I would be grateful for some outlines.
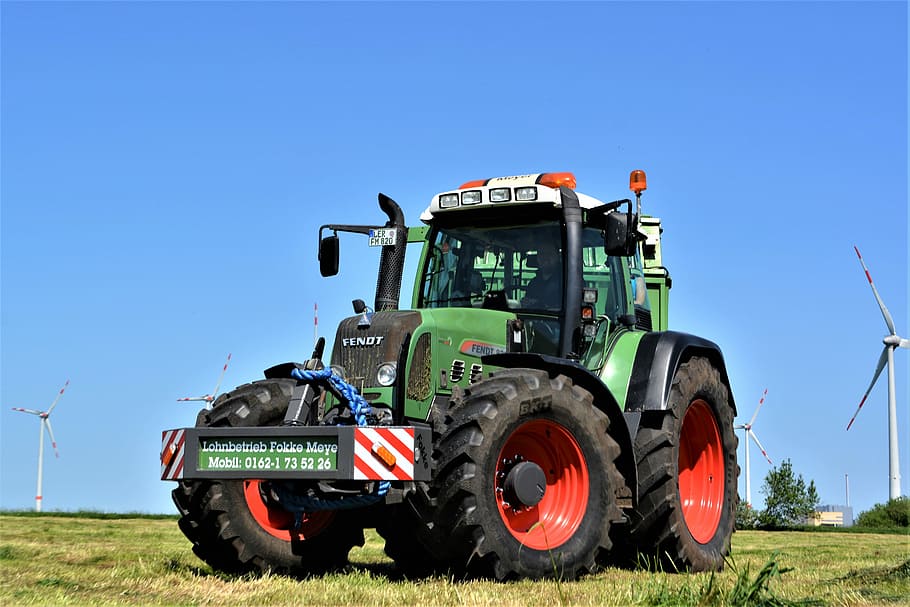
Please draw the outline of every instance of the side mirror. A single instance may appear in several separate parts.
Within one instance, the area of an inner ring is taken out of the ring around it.
[[[634,254],[636,246],[636,240],[634,232],[629,232],[629,216],[625,213],[618,213],[614,212],[606,215],[605,236],[605,251],[608,255],[615,256],[628,256]],[[633,216],[632,221],[633,228],[637,223],[637,218]]]
[[[338,273],[339,263],[339,239],[337,235],[331,235],[320,240],[318,257],[321,275],[324,277],[334,276]]]

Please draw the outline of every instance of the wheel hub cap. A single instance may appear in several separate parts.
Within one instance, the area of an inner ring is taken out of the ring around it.
[[[546,477],[541,467],[534,462],[524,461],[517,464],[507,473],[503,487],[506,500],[514,505],[520,504],[525,507],[535,506],[542,500],[546,491]]]

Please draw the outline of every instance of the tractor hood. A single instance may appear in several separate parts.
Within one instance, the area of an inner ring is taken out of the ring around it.
[[[516,315],[508,312],[467,308],[445,308],[414,311],[380,311],[372,315],[368,326],[361,315],[346,318],[339,324],[332,353],[331,363],[335,370],[370,400],[378,399],[392,401],[385,404],[400,410],[405,418],[426,419],[434,397],[438,394],[448,395],[455,386],[465,387],[480,379],[486,370],[481,363],[481,356],[521,350],[523,346],[520,329],[516,343]],[[394,386],[383,384],[390,364],[397,370]]]

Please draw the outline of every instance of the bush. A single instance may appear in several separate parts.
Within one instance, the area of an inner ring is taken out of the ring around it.
[[[759,513],[748,503],[742,500],[739,500],[735,513],[735,526],[737,530],[746,530],[755,529],[758,523],[758,519]]]
[[[856,521],[855,525],[860,527],[883,528],[905,528],[910,527],[910,497],[906,496],[891,499],[884,504],[876,504],[872,509],[860,513]]]

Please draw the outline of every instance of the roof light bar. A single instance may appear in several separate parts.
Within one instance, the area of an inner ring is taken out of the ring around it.
[[[430,206],[425,213],[421,215],[421,220],[429,221],[435,212],[454,210],[467,207],[478,208],[487,205],[535,203],[534,204],[548,203],[558,207],[561,199],[559,189],[564,186],[574,189],[576,185],[575,174],[564,172],[562,173],[540,173],[506,176],[465,182],[457,190],[437,194],[433,199]]]

